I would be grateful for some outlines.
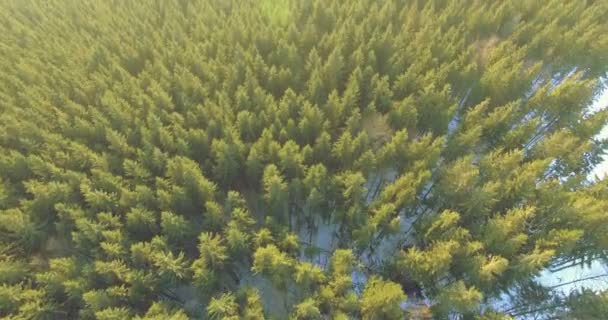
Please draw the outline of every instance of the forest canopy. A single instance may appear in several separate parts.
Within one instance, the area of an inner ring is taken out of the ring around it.
[[[71,0],[58,1],[0,0],[0,317],[8,319],[367,319],[463,319],[496,320],[535,316],[539,319],[603,319],[608,312],[608,293],[588,290],[562,294],[535,280],[541,271],[606,261],[608,251],[608,179],[588,178],[608,147],[597,135],[608,120],[608,111],[590,109],[608,69],[608,2],[588,0],[512,1],[466,0],[223,0],[127,1]],[[508,296],[509,307],[499,305]]]

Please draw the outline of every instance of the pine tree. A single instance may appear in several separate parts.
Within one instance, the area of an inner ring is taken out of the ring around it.
[[[395,283],[385,281],[379,278],[372,278],[367,283],[365,289],[362,294],[361,303],[361,311],[363,319],[399,319],[403,317],[403,312],[401,309],[401,305],[405,300],[406,297],[399,285]]]
[[[207,308],[207,311],[211,319],[219,319],[223,320],[234,319],[238,319],[238,307],[235,296],[231,294],[224,294],[216,298],[212,298]]]

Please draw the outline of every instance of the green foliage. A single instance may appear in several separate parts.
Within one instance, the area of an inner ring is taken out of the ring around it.
[[[208,262],[211,266],[216,268],[222,265],[223,262],[227,259],[226,248],[222,243],[222,239],[216,235],[212,235],[208,233],[202,233],[199,237],[199,246],[200,258]]]
[[[606,293],[596,293],[590,290],[583,290],[585,291],[575,293],[568,297],[567,303],[570,310],[565,312],[567,314],[563,315],[573,319],[600,319],[605,316],[605,315],[608,310],[608,298]]]
[[[295,308],[295,313],[292,318],[300,320],[307,320],[322,319],[322,315],[319,309],[315,300],[311,298],[309,298],[299,304]]]
[[[399,319],[403,318],[403,312],[401,308],[401,303],[405,302],[406,296],[398,284],[389,281],[385,281],[376,277],[372,277],[367,283],[361,297],[361,311],[363,319]]]
[[[435,306],[437,314],[445,314],[449,311],[455,311],[463,313],[469,312],[478,307],[483,295],[479,291],[472,287],[467,288],[465,284],[460,280],[444,289],[438,297],[438,304]]]
[[[223,320],[234,319],[238,319],[238,305],[235,296],[231,294],[223,294],[218,297],[213,297],[207,307],[207,312],[211,319],[219,319]]]
[[[161,303],[155,302],[157,303],[152,304],[143,317],[135,317],[135,319],[156,320],[166,319],[173,320],[184,320],[188,319],[187,315],[181,310],[172,310],[172,308],[165,303]]]
[[[608,6],[605,1],[519,1],[391,0],[135,1],[68,0],[54,2],[0,1],[0,254],[0,318],[15,319],[267,319],[379,319],[424,318],[508,319],[508,315],[490,307],[508,291],[516,302],[541,303],[540,316],[580,319],[602,318],[606,300],[603,292],[580,292],[567,297],[529,283],[542,269],[605,258],[608,253],[607,181],[587,179],[590,172],[602,159],[608,144],[597,136],[606,123],[608,112],[589,109],[607,71]],[[515,306],[509,312],[515,317],[531,309]]]
[[[253,256],[253,260],[252,271],[256,273],[260,273],[269,275],[273,282],[278,286],[285,287],[292,273],[295,261],[285,253],[280,251],[277,247],[271,244],[264,247],[261,247],[256,250]]]

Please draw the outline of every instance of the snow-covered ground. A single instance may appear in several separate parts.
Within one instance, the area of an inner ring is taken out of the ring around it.
[[[540,275],[539,279],[542,284],[549,286],[554,286],[561,285],[559,289],[566,293],[571,290],[583,287],[599,290],[608,288],[608,277],[592,279],[573,283],[572,282],[576,280],[588,278],[608,273],[607,267],[599,262],[595,262],[589,267],[574,267],[555,272],[551,272],[547,270]],[[598,96],[591,108],[594,111],[602,110],[608,107],[608,79],[603,79],[604,89]],[[597,166],[590,175],[590,179],[598,178],[603,179],[608,175],[608,157],[604,156],[604,161]],[[608,139],[608,123],[597,137],[599,138]],[[565,285],[567,283],[572,283]]]
[[[603,80],[604,88],[603,92],[599,94],[597,99],[592,106],[592,110],[600,110],[608,108],[608,78]],[[597,176],[603,178],[608,172],[608,159],[606,156],[603,162],[596,167],[591,176]],[[599,135],[599,138],[604,138],[604,139],[608,138],[608,123],[603,129]]]
[[[567,294],[574,290],[578,290],[585,288],[595,290],[604,290],[608,288],[608,267],[599,261],[593,261],[590,266],[581,266],[571,267],[560,271],[552,272],[549,270],[544,270],[538,278],[539,282],[548,287],[551,287],[560,292]]]

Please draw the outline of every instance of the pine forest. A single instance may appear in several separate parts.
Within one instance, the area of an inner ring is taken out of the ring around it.
[[[566,293],[537,280],[542,271],[608,263],[608,180],[591,174],[608,150],[608,140],[597,135],[608,122],[608,108],[591,108],[608,78],[608,1],[604,0],[140,0],[0,0],[0,319],[98,319],[102,320],[271,319],[360,319],[364,320],[425,319],[501,320],[516,319],[608,319],[608,290],[578,289]]]

